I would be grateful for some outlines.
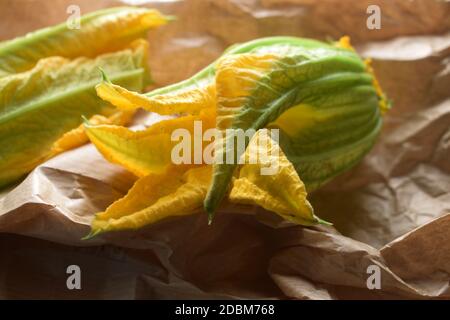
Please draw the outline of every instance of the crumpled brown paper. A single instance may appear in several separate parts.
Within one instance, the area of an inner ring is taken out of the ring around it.
[[[334,223],[334,227],[305,228],[284,223],[275,215],[258,208],[224,205],[212,226],[208,226],[204,213],[169,219],[135,232],[112,233],[89,241],[80,240],[88,231],[92,217],[126,192],[136,179],[130,173],[105,161],[91,144],[65,153],[39,166],[15,187],[0,193],[0,298],[274,298],[333,299],[450,298],[450,3],[436,0],[411,1],[267,0],[208,0],[162,1],[138,1],[178,17],[177,21],[150,34],[151,48],[150,63],[156,87],[186,78],[215,59],[225,48],[233,43],[270,35],[293,35],[323,39],[334,39],[349,34],[362,56],[370,56],[382,86],[394,103],[394,107],[386,116],[382,134],[374,149],[361,164],[310,196],[317,215]],[[74,0],[47,1],[3,0],[0,4],[0,40],[15,37],[37,28],[64,21],[68,4],[79,4],[83,13],[109,6],[133,2]],[[66,286],[66,267],[72,264],[80,265],[82,272],[82,290],[68,290]],[[381,7],[381,30],[370,30],[366,27],[367,7],[374,4]],[[377,265],[381,273],[381,289],[367,289],[367,267]],[[147,124],[158,120],[158,116],[144,117]]]

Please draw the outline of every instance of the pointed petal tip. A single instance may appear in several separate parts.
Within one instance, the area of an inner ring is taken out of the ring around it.
[[[333,226],[333,223],[323,220],[317,217],[316,218],[317,223],[325,226]]]
[[[106,74],[106,73],[103,68],[99,67],[98,68],[101,74],[102,80],[102,82],[112,83],[111,82]]]
[[[86,240],[89,240],[95,237],[102,232],[99,230],[91,230],[90,233],[82,238],[80,239],[84,241]]]
[[[209,213],[208,214],[208,226],[211,226],[214,218],[214,215]]]
[[[83,121],[83,125],[86,127],[90,127],[91,125],[88,118],[83,115],[81,115],[81,117]]]
[[[212,225],[213,219],[214,219],[215,211],[211,206],[208,200],[206,199],[204,202],[204,210],[206,211],[208,222],[208,226]]]

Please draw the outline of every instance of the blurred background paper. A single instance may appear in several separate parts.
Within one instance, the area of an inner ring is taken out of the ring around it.
[[[79,4],[82,14],[105,7],[138,4],[178,16],[176,21],[149,34],[151,53],[149,59],[155,88],[185,79],[214,60],[231,44],[265,36],[292,35],[328,40],[349,34],[358,52],[366,57],[372,57],[375,71],[394,107],[386,116],[382,134],[376,146],[361,164],[310,196],[317,215],[334,223],[334,227],[305,228],[284,223],[275,215],[258,208],[224,205],[212,226],[208,228],[205,214],[169,219],[135,232],[112,233],[89,241],[80,240],[88,231],[92,217],[126,192],[136,179],[130,173],[105,161],[91,144],[60,155],[36,168],[24,181],[0,193],[0,298],[110,298],[115,299],[188,298],[270,298],[333,299],[450,298],[450,2],[435,0],[412,1],[264,0],[150,0],[146,1],[24,0],[0,0],[0,42],[36,29],[65,21],[68,5]],[[72,264],[80,265],[83,273],[82,290],[68,290],[66,286],[66,267]],[[378,5],[381,10],[381,29],[369,30],[366,25],[368,5]],[[376,265],[381,272],[381,289],[368,290],[366,283],[368,276],[367,267]],[[138,118],[137,123],[149,123],[159,120],[156,115]]]

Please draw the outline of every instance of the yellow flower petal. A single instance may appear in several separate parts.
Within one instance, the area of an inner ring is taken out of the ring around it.
[[[60,153],[80,146],[88,142],[89,139],[86,133],[85,128],[82,123],[80,126],[66,133],[57,141],[54,144],[51,151],[52,156],[56,155]],[[107,117],[100,115],[95,115],[89,119],[89,123],[93,125],[109,124],[124,125],[130,121],[134,114],[134,112],[124,111],[115,111],[111,116]]]
[[[242,155],[235,153],[235,159],[232,164],[226,161],[227,145],[234,143],[229,139],[235,139],[230,135],[227,136],[225,130],[230,128],[235,129],[237,128],[245,130],[252,128],[258,130],[260,126],[253,119],[255,112],[259,117],[263,117],[264,109],[269,105],[258,103],[263,100],[267,100],[267,94],[258,95],[254,93],[255,88],[264,84],[259,80],[263,79],[278,60],[276,56],[271,54],[242,54],[236,55],[225,56],[218,61],[216,68],[217,112],[216,126],[222,133],[223,140],[217,143],[223,147],[217,148],[216,153],[217,164],[214,164],[214,172],[212,184],[205,201],[204,206],[211,220],[215,210],[219,205],[226,193],[238,159]],[[246,108],[248,109],[244,117],[242,114]],[[255,100],[254,104],[251,100]],[[237,116],[241,116],[240,120]]]
[[[235,179],[233,185],[229,198],[232,202],[257,205],[276,213],[285,219],[294,223],[304,225],[312,225],[317,223],[321,220],[315,217],[313,209],[307,198],[307,193],[304,184],[298,175],[295,169],[286,157],[276,142],[271,139],[265,130],[259,130],[252,139],[244,155],[246,162],[241,168],[237,179]],[[272,169],[272,173],[263,175],[261,170],[264,169]],[[258,159],[257,163],[248,163],[251,158]]]
[[[97,214],[91,226],[92,229],[90,237],[102,232],[131,229],[136,229],[171,216],[179,216],[191,214],[200,208],[210,182],[211,174],[211,166],[202,166],[202,167],[190,169],[183,174],[183,169],[172,167],[163,174],[157,175],[155,174],[149,175],[138,180],[125,197],[115,202],[104,212]]]
[[[214,86],[211,85],[206,87],[193,88],[187,91],[179,92],[172,94],[149,96],[130,91],[106,81],[104,81],[96,87],[98,96],[119,108],[126,110],[133,110],[140,108],[163,115],[171,115],[179,113],[197,114],[202,110],[206,108],[210,108],[215,106],[215,99]]]
[[[109,125],[97,125],[86,124],[87,134],[91,141],[108,161],[121,165],[141,178],[151,173],[163,173],[173,162],[171,153],[178,141],[172,141],[172,133],[178,129],[186,129],[192,137],[194,130],[195,121],[201,121],[204,130],[209,128],[213,128],[215,124],[215,108],[204,109],[199,115],[181,117],[162,121],[157,123],[142,131],[133,131],[125,127]],[[189,147],[193,148],[195,146],[191,143]],[[191,149],[191,157],[195,151]],[[191,163],[195,162],[191,159]]]

